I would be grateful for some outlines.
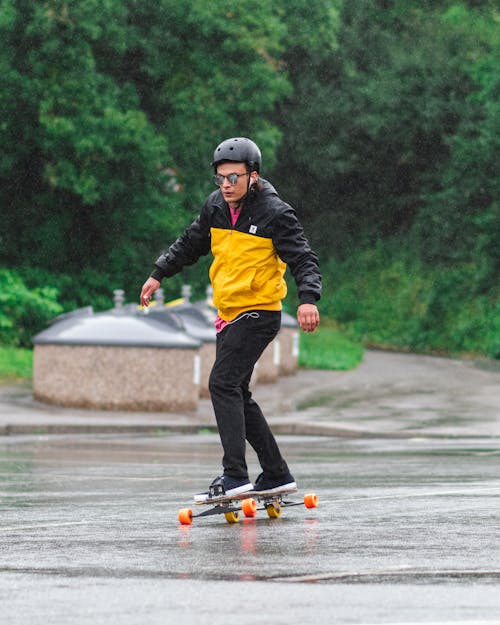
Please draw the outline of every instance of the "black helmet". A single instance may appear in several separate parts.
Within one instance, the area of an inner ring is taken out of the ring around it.
[[[212,164],[215,168],[221,162],[225,161],[242,162],[246,163],[251,171],[255,171],[260,172],[261,162],[261,153],[259,148],[254,142],[247,138],[241,137],[227,139],[219,144],[214,152]]]

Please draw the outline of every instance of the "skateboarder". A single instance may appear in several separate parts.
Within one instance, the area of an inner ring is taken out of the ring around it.
[[[209,274],[213,289],[213,300],[218,312],[215,324],[217,333],[216,358],[209,380],[209,389],[223,449],[223,474],[214,480],[207,491],[194,496],[199,502],[210,496],[239,494],[253,490],[296,489],[296,484],[260,408],[251,395],[249,384],[254,367],[265,348],[275,337],[280,329],[282,301],[287,291],[284,275],[287,264],[297,285],[299,302],[297,320],[302,331],[313,332],[319,324],[319,315],[316,303],[321,294],[321,278],[317,256],[311,249],[292,207],[281,200],[273,186],[261,177],[261,151],[251,139],[238,137],[225,140],[215,149],[212,163],[217,189],[207,198],[199,216],[171,246],[156,260],[155,267],[142,289],[139,302],[146,307],[163,278],[169,278],[211,251],[213,259]],[[250,481],[245,456],[245,439],[249,442],[257,454],[262,470],[254,484]]]

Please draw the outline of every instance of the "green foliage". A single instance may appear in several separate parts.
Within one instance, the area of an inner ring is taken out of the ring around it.
[[[87,267],[82,269],[77,279],[67,274],[57,274],[41,270],[34,275],[27,271],[20,271],[19,275],[29,289],[36,289],[38,284],[51,284],[58,296],[58,302],[65,313],[85,305],[92,305],[96,311],[102,311],[113,307],[113,291],[122,287],[121,282],[116,279],[110,278],[105,274]]]
[[[131,292],[139,289],[159,252],[188,224],[210,186],[210,158],[216,143],[230,134],[249,134],[263,146],[267,166],[271,166],[281,134],[265,116],[288,89],[288,81],[279,64],[283,26],[268,2],[257,0],[250,11],[220,1],[208,4],[203,0],[144,2],[113,0],[46,0],[41,2],[1,0],[0,108],[2,151],[0,158],[0,201],[3,213],[0,262],[31,271],[34,264],[51,274],[80,275],[82,269],[107,276],[109,281]],[[19,250],[30,250],[20,258]]]
[[[313,333],[309,334],[300,333],[300,347],[299,364],[304,367],[315,369],[338,370],[348,370],[357,367],[361,362],[363,355],[363,349],[361,345],[349,339],[336,329],[328,326],[322,326]]]
[[[458,354],[469,353],[487,355],[494,358],[500,357],[500,291],[497,285],[487,291],[482,288],[481,268],[472,263],[458,265],[450,269],[431,268],[409,257],[407,250],[400,248],[393,241],[393,245],[380,245],[373,249],[355,255],[347,261],[331,265],[326,275],[337,284],[335,293],[329,292],[321,309],[336,319],[347,335],[367,345],[382,347],[395,347],[405,350]]]
[[[231,135],[249,135],[260,144],[264,158],[264,173],[296,208],[315,249],[321,250],[326,282],[324,309],[368,342],[409,348],[476,351],[495,355],[498,351],[498,287],[500,275],[500,222],[498,160],[500,149],[500,92],[499,17],[497,1],[337,0],[255,0],[250,8],[221,0],[0,0],[0,207],[0,265],[12,268],[28,292],[41,294],[47,284],[59,291],[59,302],[66,310],[91,303],[97,310],[111,306],[113,288],[125,288],[128,300],[134,300],[156,257],[193,218],[211,187],[211,156],[216,143]],[[204,296],[209,258],[164,284],[168,300],[179,295],[181,283],[192,283],[197,298]],[[1,339],[26,343],[22,328],[19,336],[2,306]],[[394,239],[405,253],[394,251]]]
[[[336,257],[346,256],[352,247],[407,231],[421,205],[421,192],[439,180],[441,164],[448,158],[449,140],[459,125],[465,98],[473,90],[472,81],[465,68],[467,57],[482,50],[472,34],[464,36],[463,25],[442,21],[439,7],[432,9],[417,3],[384,3],[384,8],[375,0],[354,0],[342,4],[336,31],[337,45],[325,49],[312,36],[307,49],[296,48],[292,40],[286,52],[295,94],[280,107],[279,115],[284,133],[281,155],[281,166],[275,173],[293,203],[299,206],[318,245],[328,251],[334,246]]]
[[[133,83],[141,98],[141,105],[161,134],[168,136],[172,157],[167,166],[174,168],[180,182],[186,185],[186,205],[197,207],[210,187],[210,163],[214,148],[224,138],[234,135],[250,135],[264,150],[267,168],[272,164],[280,136],[279,129],[266,118],[277,100],[290,90],[288,81],[280,69],[283,27],[269,2],[262,0],[254,2],[251,9],[219,0],[208,3],[204,0],[181,2],[174,0],[161,0],[157,2],[126,2],[129,13],[129,48],[119,64],[106,66],[106,71],[118,81],[125,77]]]
[[[32,377],[32,368],[33,354],[32,350],[28,349],[0,346],[0,382],[22,379],[27,379]]]
[[[339,9],[337,22],[331,24],[332,42],[324,47],[312,32],[306,47],[299,38],[286,39],[285,60],[295,92],[279,105],[278,116],[284,136],[275,176],[278,186],[297,208],[315,246],[321,250],[325,277],[325,296],[321,305],[324,314],[337,319],[357,337],[367,343],[411,349],[484,353],[495,356],[498,352],[498,284],[500,275],[498,159],[499,147],[499,19],[495,3],[401,2],[380,3],[376,0],[357,0],[329,4]],[[394,250],[393,238],[402,251]],[[291,26],[294,16],[284,18]]]
[[[75,273],[85,267],[122,276],[130,273],[130,266],[149,251],[147,243],[149,237],[160,248],[160,236],[152,237],[167,201],[178,206],[179,202],[166,186],[164,170],[169,154],[166,138],[159,134],[140,109],[138,93],[130,83],[117,84],[99,70],[96,53],[114,56],[125,51],[126,21],[121,2],[86,0],[82,2],[15,3],[11,5],[12,20],[3,22],[1,60],[7,71],[0,76],[0,108],[3,113],[0,131],[3,147],[0,193],[5,219],[2,234],[1,260],[6,264],[32,267],[34,263],[55,273]],[[31,251],[27,257],[19,257],[19,249]]]
[[[498,174],[498,156],[500,149],[500,49],[498,34],[499,17],[493,20],[475,15],[475,35],[481,37],[482,53],[474,56],[465,63],[465,70],[473,87],[464,102],[460,123],[454,136],[450,141],[450,157],[443,167],[440,178],[435,188],[425,194],[425,203],[415,220],[412,233],[416,250],[423,259],[446,264],[457,261],[479,263],[485,286],[497,281],[500,276],[500,250],[498,244],[500,232],[500,178]],[[472,22],[473,15],[463,7],[458,6],[448,12],[446,18],[462,24]]]
[[[25,347],[31,347],[31,337],[46,326],[47,321],[62,312],[62,308],[57,302],[57,290],[50,287],[43,287],[29,290],[17,273],[0,268],[0,344]]]
[[[418,334],[418,328],[422,318],[425,314],[425,293],[429,285],[421,276],[405,267],[404,261],[398,259],[391,261],[382,249],[376,249],[354,257],[334,269],[339,283],[333,298],[329,298],[332,315],[359,340],[381,346],[398,345],[405,347],[409,346]]]

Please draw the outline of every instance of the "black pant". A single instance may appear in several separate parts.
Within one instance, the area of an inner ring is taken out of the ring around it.
[[[209,387],[219,432],[224,452],[223,463],[224,474],[238,478],[248,478],[248,472],[245,456],[246,439],[256,452],[263,470],[272,476],[280,477],[288,472],[288,468],[281,454],[275,439],[259,406],[252,398],[249,385],[254,366],[264,350],[277,334],[281,324],[281,313],[274,311],[254,311],[243,314],[217,334],[216,358],[209,380]]]

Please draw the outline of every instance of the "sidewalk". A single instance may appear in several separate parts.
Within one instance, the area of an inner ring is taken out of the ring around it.
[[[356,370],[345,372],[302,370],[293,376],[280,378],[277,383],[257,386],[253,394],[261,406],[276,434],[322,435],[356,437],[411,438],[417,437],[476,438],[500,437],[500,363],[495,361],[477,362],[414,355],[367,351],[363,362]],[[183,413],[161,413],[83,410],[46,405],[33,400],[30,384],[0,386],[0,435],[91,433],[152,433],[165,432],[192,433],[207,429],[216,431],[210,400],[201,400],[196,411]]]

